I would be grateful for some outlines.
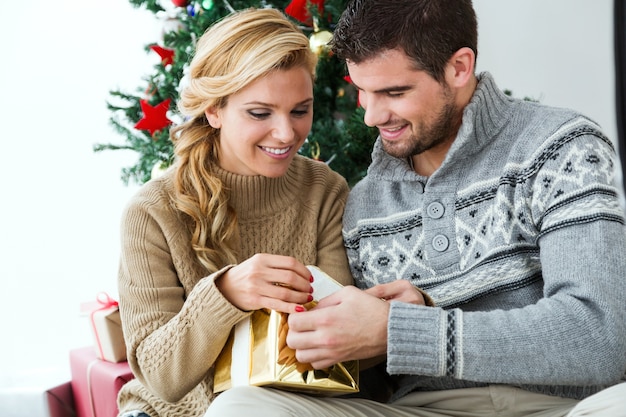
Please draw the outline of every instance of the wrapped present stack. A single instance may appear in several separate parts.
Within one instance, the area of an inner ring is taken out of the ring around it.
[[[69,354],[71,377],[71,382],[52,389],[48,391],[48,400],[51,417],[69,416],[84,417],[116,417],[118,413],[117,402],[117,394],[124,384],[134,378],[126,359],[126,348],[123,336],[118,305],[116,301],[104,293],[99,293],[95,302],[81,304],[81,313],[88,316],[91,330],[94,340],[93,345],[71,350]]]

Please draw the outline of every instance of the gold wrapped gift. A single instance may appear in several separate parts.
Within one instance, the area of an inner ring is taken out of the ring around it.
[[[264,386],[319,395],[331,396],[359,392],[358,381],[359,368],[358,361],[343,362],[321,370],[315,370],[308,364],[299,363],[295,358],[295,352],[286,345],[286,336],[288,329],[286,314],[270,310],[260,310],[236,325],[215,364],[214,391],[220,392],[235,386],[247,385]],[[314,278],[314,294],[318,300],[338,290],[342,286],[317,268],[309,265]]]

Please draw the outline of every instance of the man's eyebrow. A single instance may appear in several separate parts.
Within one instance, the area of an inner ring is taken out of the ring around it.
[[[399,85],[397,86],[393,86],[387,87],[380,89],[374,91],[375,94],[383,94],[395,92],[402,92],[407,91],[412,89],[413,87],[409,85]],[[364,90],[357,85],[357,84],[353,83],[354,86],[359,90]]]

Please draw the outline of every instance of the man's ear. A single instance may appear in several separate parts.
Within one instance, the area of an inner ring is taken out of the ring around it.
[[[209,108],[205,110],[205,115],[208,121],[212,128],[219,129],[221,128],[221,120],[219,112],[215,107],[209,107]]]
[[[453,54],[448,63],[445,74],[447,82],[449,86],[458,88],[466,86],[474,77],[475,63],[475,59],[476,59],[474,51],[468,47],[463,47]]]

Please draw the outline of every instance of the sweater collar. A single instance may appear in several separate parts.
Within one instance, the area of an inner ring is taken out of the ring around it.
[[[498,89],[492,76],[486,71],[477,75],[478,83],[476,89],[470,101],[463,111],[463,118],[461,126],[453,143],[442,165],[446,165],[451,158],[458,159],[464,159],[477,153],[490,142],[510,119],[513,109],[511,105],[513,100]],[[372,163],[368,169],[368,175],[384,180],[403,181],[425,181],[426,178],[415,173],[407,160],[393,157],[383,150],[380,137],[378,137],[374,145],[372,156]]]
[[[512,103],[514,100],[506,95],[499,89],[490,73],[484,72],[477,76],[478,80],[478,85],[469,103],[463,111],[463,121],[456,138],[448,154],[461,152],[468,156],[478,152],[495,137],[510,119],[513,109]]]
[[[298,176],[301,169],[303,157],[296,155],[289,168],[285,174],[277,178],[269,178],[261,175],[251,176],[240,175],[222,169],[214,165],[214,173],[223,183],[227,190],[229,197],[228,203],[235,211],[240,219],[251,218],[258,218],[268,215],[272,215],[284,210],[289,204],[293,204],[293,190],[297,188],[299,181]]]

